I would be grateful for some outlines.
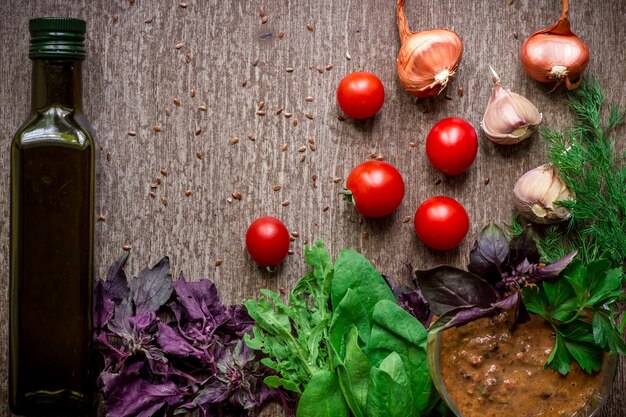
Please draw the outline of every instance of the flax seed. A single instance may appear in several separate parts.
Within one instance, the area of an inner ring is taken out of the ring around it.
[[[216,259],[215,261],[215,265],[216,267],[220,267],[222,265],[223,261],[222,259]]]
[[[352,58],[349,52],[346,52],[346,56],[347,60],[351,60]]]
[[[144,19],[144,23],[149,24],[153,22],[153,18],[149,18],[145,20]]]
[[[153,130],[158,133],[162,131],[162,128],[160,124],[157,124],[153,126]]]
[[[286,200],[282,201],[281,205],[283,206],[287,206],[291,203],[290,202],[289,200]]]
[[[284,37],[285,36],[285,32],[281,31],[282,32],[279,32],[278,36],[280,40],[281,38],[281,41]]]
[[[280,107],[276,110],[275,114],[277,115],[280,115],[284,109],[281,107]]]
[[[437,179],[434,183],[434,185],[437,185],[441,184],[442,180],[441,179]]]
[[[301,146],[298,148],[298,152],[305,152],[306,150],[306,146]]]
[[[231,138],[229,142],[232,145],[237,144],[239,141],[238,137],[234,136],[236,137]]]
[[[117,15],[115,15],[112,17],[113,23],[117,24],[119,21],[119,16]]]
[[[464,95],[464,89],[463,87],[459,87],[457,91],[457,93],[459,97],[463,97]]]
[[[297,119],[295,119],[292,121],[292,125],[294,126],[298,126],[299,122]]]
[[[106,220],[106,216],[104,214],[100,213],[97,219],[98,221],[103,222]]]
[[[332,64],[328,64],[326,67],[327,72],[328,71],[331,71],[334,67],[334,65]]]
[[[201,111],[202,111],[206,112],[207,110],[207,106],[205,105],[200,105],[199,107],[198,105],[198,110]]]
[[[261,18],[267,15],[265,13],[263,7],[260,7],[259,10],[259,17],[261,17]]]
[[[307,23],[306,27],[309,32],[313,32],[314,28],[313,24],[309,23]]]
[[[319,74],[322,74],[326,71],[322,68],[319,68],[318,66],[317,70]]]
[[[305,101],[309,102],[313,102],[314,100],[315,99],[311,96],[307,96],[305,99]]]
[[[229,204],[232,203],[233,199],[230,197],[229,196],[226,200]]]
[[[179,8],[180,7],[184,9],[188,7],[188,4],[185,2],[180,2],[179,4]]]
[[[186,63],[190,63],[192,59],[192,55],[190,52],[185,55],[185,61]]]
[[[196,136],[198,136],[202,133],[202,129],[201,128],[197,128],[199,129],[196,129],[194,133],[195,133]]]
[[[241,200],[242,198],[242,193],[237,191],[232,193],[232,197],[236,200]]]
[[[283,143],[285,144],[281,145],[281,151],[284,152],[288,150],[288,145],[287,143]]]
[[[338,121],[342,122],[346,120],[344,116],[340,115],[337,115],[336,117]]]
[[[454,99],[453,98],[451,95],[447,94],[444,97],[445,99],[450,101]]]
[[[126,251],[130,251],[132,248],[133,247],[129,244],[124,244],[122,247],[123,250]]]
[[[155,198],[156,197],[156,193],[151,191],[150,193],[149,191],[149,195],[151,198]]]
[[[365,241],[366,240],[369,238],[369,232],[365,231],[362,233],[362,237]]]
[[[156,184],[159,185],[161,184],[161,178],[157,177],[155,180]]]
[[[286,70],[286,72],[291,73],[295,70],[294,69],[293,67],[287,67]]]
[[[259,58],[257,58],[253,60],[252,63],[253,67],[256,67],[257,66],[259,62]]]
[[[167,206],[169,202],[168,198],[166,197],[162,197],[161,201],[164,206]]]
[[[188,197],[192,195],[192,190],[189,189],[184,191],[184,196]]]
[[[171,116],[171,109],[170,109],[166,107],[164,110],[164,112],[168,117]]]
[[[295,241],[295,237],[291,236],[289,238],[290,242],[291,242]]]
[[[175,45],[175,49],[179,50],[183,48],[184,46],[184,44],[182,43],[178,43]]]
[[[306,118],[310,120],[312,120],[314,117],[312,113],[311,112],[307,112],[305,115]]]
[[[264,108],[265,104],[266,103],[262,100],[258,102],[258,110],[262,110]]]
[[[259,116],[265,116],[266,114],[266,112],[262,110],[260,110],[255,113]]]
[[[241,87],[246,87],[246,86],[248,82],[248,80],[247,79],[243,79],[241,85],[243,86]]]
[[[273,185],[272,188],[274,191],[277,191],[281,190],[282,186],[277,184],[275,185]]]
[[[291,234],[291,236],[295,237],[293,238],[298,238],[300,236],[298,231],[292,231]]]
[[[490,182],[490,178],[488,177],[484,179],[484,185],[488,185]]]
[[[194,98],[196,94],[195,89],[192,88],[192,90],[191,88],[189,94],[191,98]]]
[[[514,38],[517,39],[519,38],[519,36],[518,32],[514,32],[513,35]]]
[[[168,172],[167,168],[161,168],[160,170],[161,176],[162,174],[165,178],[166,177],[168,176]]]
[[[282,294],[286,294],[286,291],[284,287],[280,287],[279,290],[281,293]]]
[[[293,255],[295,252],[291,249],[289,249],[288,253],[289,255]]]
[[[329,210],[330,207],[327,203],[322,209],[323,212],[325,212]]]
[[[268,22],[269,18],[268,16],[263,16],[261,19],[261,23],[264,24],[266,24]]]
[[[292,113],[288,112],[285,112],[284,115],[285,118],[289,118],[292,117]]]
[[[251,134],[247,134],[249,135],[247,136],[250,141],[256,141],[256,139],[254,135],[250,133]]]
[[[134,137],[138,134],[134,131],[129,131],[127,132],[128,136]]]
[[[337,177],[334,177],[332,181],[337,184],[338,183],[341,181],[341,178]]]
[[[203,159],[204,153],[200,151],[197,151],[196,153],[196,157],[201,160]]]
[[[180,99],[176,98],[173,99],[173,103],[176,107],[180,107],[181,104]]]
[[[411,216],[405,216],[403,220],[403,223],[407,223],[410,222],[411,218]]]
[[[155,182],[154,182],[150,184],[150,188],[153,189],[154,189],[158,188],[158,184]]]
[[[306,155],[302,154],[304,155],[301,155],[299,160],[301,161],[299,162],[304,162],[306,159]]]
[[[317,151],[316,150],[316,145],[314,144],[309,144],[309,149],[313,152]]]
[[[417,143],[415,142],[409,142],[409,146],[412,147],[417,147]]]

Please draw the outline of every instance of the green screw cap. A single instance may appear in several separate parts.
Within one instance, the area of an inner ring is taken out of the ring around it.
[[[29,20],[29,29],[31,36],[29,54],[29,59],[53,59],[84,60],[86,56],[86,51],[84,43],[86,28],[86,21],[79,19],[71,18],[44,17]]]

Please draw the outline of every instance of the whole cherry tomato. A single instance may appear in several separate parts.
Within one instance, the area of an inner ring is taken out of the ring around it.
[[[350,173],[346,182],[346,187],[352,195],[357,210],[363,215],[367,217],[381,217],[389,214],[395,210],[399,205],[404,197],[405,187],[402,177],[398,170],[392,165],[386,162],[380,161],[367,161],[355,167]]]
[[[370,72],[354,72],[344,77],[339,84],[337,90],[337,98],[340,108],[349,116],[356,119],[361,119],[368,118],[376,114],[380,109],[384,102],[384,86],[378,77]]]
[[[432,166],[441,172],[448,175],[457,175],[466,171],[472,164],[476,156],[478,148],[478,142],[476,132],[472,125],[460,118],[445,118],[435,124],[428,134],[426,141],[426,150],[427,156]]]
[[[469,229],[469,218],[467,213],[463,206],[454,199],[443,196],[436,196],[425,201],[417,208],[414,219],[414,225],[417,236],[422,242],[433,249],[442,250],[448,250],[457,246],[465,237]]]
[[[289,233],[285,225],[279,220],[273,217],[266,216],[257,219],[250,225],[246,234],[246,246],[248,251],[255,262],[261,266],[275,266],[282,262],[288,253],[290,241]]]

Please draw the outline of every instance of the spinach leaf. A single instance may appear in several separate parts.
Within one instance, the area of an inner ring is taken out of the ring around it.
[[[390,417],[408,417],[416,415],[413,410],[414,403],[409,391],[403,386],[397,382],[386,372],[372,366],[370,374],[370,388],[368,392],[367,403],[368,416],[375,417],[381,416]]]
[[[356,327],[359,335],[365,344],[369,342],[371,330],[370,320],[367,318],[372,315],[365,308],[358,295],[358,293],[355,289],[349,288],[344,297],[339,304],[334,310],[330,327],[330,341],[333,347],[340,357],[345,356],[345,335],[352,327]]]
[[[342,363],[337,366],[339,381],[345,399],[355,417],[364,417],[366,412],[366,405],[371,365],[367,357],[358,345],[358,332],[354,325],[346,335],[346,348],[345,357]]]
[[[340,388],[338,379],[336,374],[327,370],[320,370],[315,373],[301,395],[296,415],[298,417],[349,417],[349,410]]]

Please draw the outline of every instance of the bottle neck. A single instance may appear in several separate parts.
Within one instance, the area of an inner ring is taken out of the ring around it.
[[[82,108],[82,61],[57,60],[33,59],[32,84],[32,96],[31,107],[34,112],[43,109],[53,107],[62,107],[72,109],[76,112],[81,112]]]

